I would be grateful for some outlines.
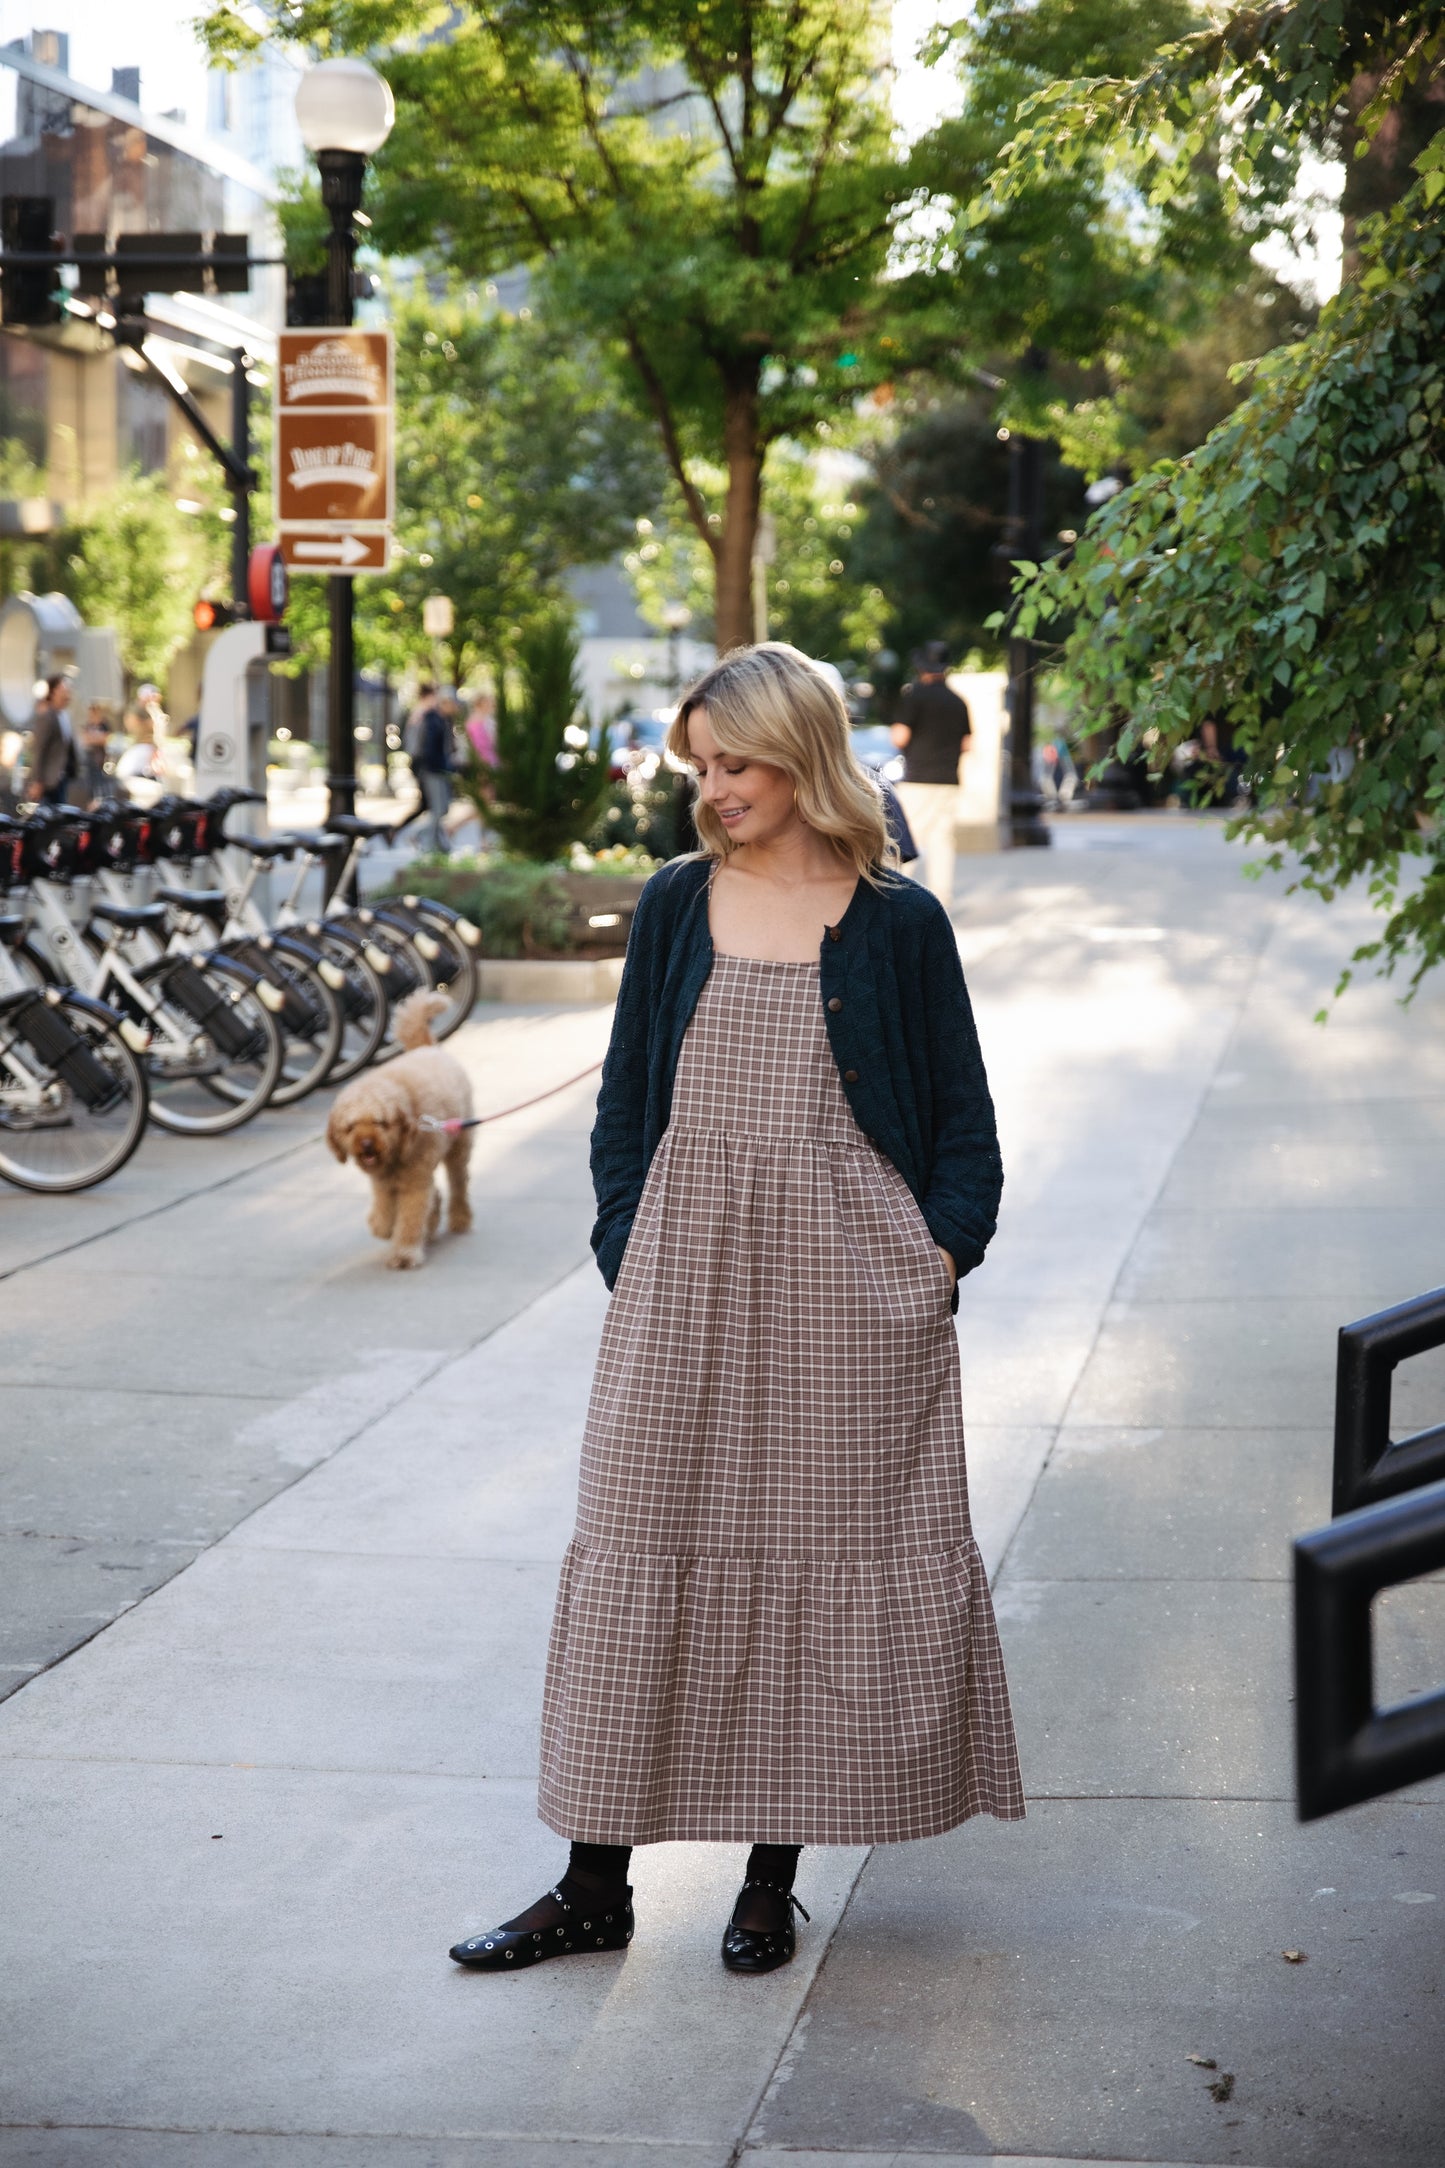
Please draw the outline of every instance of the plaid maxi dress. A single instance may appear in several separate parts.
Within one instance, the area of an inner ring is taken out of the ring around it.
[[[604,1844],[696,1839],[824,1845],[895,1841],[937,1834],[980,1812],[1013,1819],[1025,1812],[1004,1672],[988,1586],[969,1521],[957,1349],[948,1274],[904,1179],[855,1125],[825,1033],[816,965],[717,955],[682,1045],[668,1129],[653,1158],[605,1325],[585,1430],[577,1530],[563,1561],[543,1704],[540,1815],[560,1835]]]

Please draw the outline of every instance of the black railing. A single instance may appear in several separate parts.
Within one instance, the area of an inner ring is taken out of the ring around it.
[[[1423,1431],[1392,1444],[1389,1434],[1393,1372],[1399,1362],[1445,1344],[1445,1289],[1439,1289],[1340,1329],[1338,1342],[1332,1512],[1336,1516],[1445,1478],[1445,1426]]]
[[[1378,1593],[1445,1566],[1445,1425],[1392,1442],[1389,1435],[1392,1376],[1398,1362],[1445,1344],[1445,1289],[1436,1291],[1341,1329],[1338,1350],[1332,1525],[1296,1540],[1294,1553],[1297,1792],[1300,1818],[1309,1820],[1445,1772],[1445,1688],[1384,1710],[1375,1707],[1372,1602]]]

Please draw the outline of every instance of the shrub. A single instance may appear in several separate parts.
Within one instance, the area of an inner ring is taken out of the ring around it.
[[[500,958],[556,953],[567,947],[570,907],[558,867],[517,858],[497,857],[467,860],[454,856],[449,859],[413,861],[396,886],[395,892],[431,896],[462,912],[480,928],[482,954]]]
[[[577,673],[578,643],[569,622],[559,614],[542,619],[522,635],[516,656],[521,698],[508,691],[504,672],[497,685],[497,762],[492,778],[492,799],[485,818],[510,852],[533,862],[551,862],[593,829],[609,789],[610,743],[604,727],[596,745],[588,745],[585,729],[577,722],[583,696]]]

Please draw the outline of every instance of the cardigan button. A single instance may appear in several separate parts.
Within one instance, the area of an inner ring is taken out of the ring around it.
[[[844,1072],[843,1079],[845,1083],[852,1084],[858,1082],[858,1072],[854,1069],[849,1069]]]
[[[835,926],[829,926],[826,930],[831,941],[838,942],[841,938],[841,933],[839,928]]]
[[[836,1014],[842,1010],[843,1004],[841,998],[835,995],[828,1000],[827,1007],[829,1011]]]

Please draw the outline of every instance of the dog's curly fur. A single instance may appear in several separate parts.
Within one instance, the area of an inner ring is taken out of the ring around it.
[[[422,1266],[426,1243],[436,1235],[441,1215],[441,1196],[434,1179],[438,1167],[445,1165],[449,1194],[448,1227],[454,1234],[468,1231],[473,1223],[466,1188],[472,1137],[467,1130],[451,1133],[426,1121],[468,1120],[472,1113],[471,1084],[458,1063],[431,1040],[431,1018],[446,1007],[446,996],[420,990],[398,1005],[394,1022],[397,1037],[407,1051],[381,1069],[358,1077],[340,1092],[330,1114],[325,1138],[338,1161],[353,1160],[372,1180],[373,1202],[368,1224],[373,1235],[392,1244],[386,1264],[395,1270]]]

